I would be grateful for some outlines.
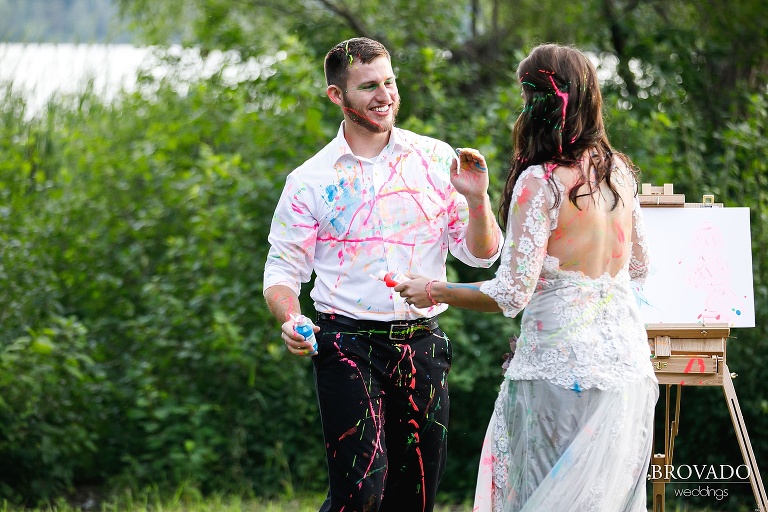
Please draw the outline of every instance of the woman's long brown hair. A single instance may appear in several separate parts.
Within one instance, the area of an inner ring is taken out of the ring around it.
[[[595,67],[585,55],[575,48],[551,44],[536,46],[519,65],[517,75],[523,89],[524,107],[513,128],[514,153],[499,209],[499,219],[502,227],[506,227],[514,187],[521,173],[530,166],[540,164],[550,169],[556,166],[578,167],[582,175],[569,193],[569,200],[578,207],[576,202],[579,196],[590,196],[604,179],[614,196],[614,209],[621,199],[611,180],[614,158],[621,158],[634,174],[636,170],[628,157],[613,150],[605,132],[602,111],[602,99]],[[557,198],[556,206],[561,199],[550,175],[549,179]],[[590,164],[582,167],[580,160],[585,154]],[[593,179],[588,175],[590,167],[595,169]],[[578,193],[585,184],[586,192]]]

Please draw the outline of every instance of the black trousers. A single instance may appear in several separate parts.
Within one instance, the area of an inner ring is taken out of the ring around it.
[[[318,355],[313,357],[315,379],[325,443],[329,475],[329,492],[320,512],[429,512],[433,510],[436,490],[445,468],[449,398],[446,378],[451,366],[452,350],[450,341],[440,329],[402,341],[392,341],[386,336],[357,332],[355,328],[332,321],[320,320],[318,337]]]

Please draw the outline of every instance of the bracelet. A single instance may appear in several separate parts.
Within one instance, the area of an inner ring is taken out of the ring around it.
[[[438,304],[434,299],[431,294],[431,288],[433,283],[437,281],[438,280],[430,280],[425,287],[425,291],[426,291],[428,297],[434,306],[437,306]]]

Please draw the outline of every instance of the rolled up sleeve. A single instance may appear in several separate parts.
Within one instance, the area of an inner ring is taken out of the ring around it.
[[[288,176],[285,187],[277,206],[272,220],[269,237],[270,248],[265,265],[264,278],[264,289],[277,285],[285,285],[299,295],[301,283],[309,282],[312,272],[318,228],[318,223],[311,213],[311,196],[306,193],[305,185],[299,184],[292,174]]]
[[[449,198],[449,214],[450,214],[448,239],[449,241],[449,252],[461,262],[473,267],[482,268],[488,268],[492,266],[500,256],[503,245],[503,235],[501,229],[496,225],[498,243],[495,254],[488,258],[478,258],[471,253],[467,245],[466,235],[469,219],[469,209],[465,198],[453,188]],[[492,236],[489,232],[489,237]]]

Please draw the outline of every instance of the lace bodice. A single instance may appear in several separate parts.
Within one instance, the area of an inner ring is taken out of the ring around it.
[[[549,240],[556,228],[562,203],[568,200],[565,188],[556,175],[550,175],[540,166],[532,166],[523,172],[515,185],[507,225],[507,234],[499,268],[494,279],[483,283],[480,289],[497,302],[506,316],[513,317],[525,308],[515,355],[507,369],[506,378],[518,380],[543,379],[576,391],[589,388],[612,389],[629,379],[647,376],[654,378],[647,338],[630,282],[643,282],[647,274],[648,260],[642,216],[637,198],[633,202],[632,236],[626,243],[631,246],[631,255],[622,269],[614,277],[607,273],[597,278],[588,277],[581,272],[562,270],[559,260],[547,252]],[[555,191],[556,186],[562,199],[557,207]]]

